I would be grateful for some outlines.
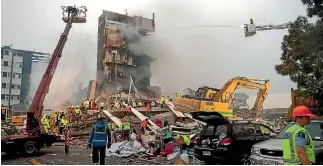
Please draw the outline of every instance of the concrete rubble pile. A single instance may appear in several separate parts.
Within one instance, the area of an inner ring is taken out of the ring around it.
[[[2,122],[1,123],[1,134],[2,138],[4,136],[14,135],[19,133],[16,127],[11,125],[10,123]]]

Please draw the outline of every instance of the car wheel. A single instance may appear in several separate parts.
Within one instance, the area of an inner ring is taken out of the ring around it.
[[[23,145],[23,149],[22,150],[23,154],[30,156],[36,153],[37,151],[36,144],[37,143],[33,141],[29,141],[27,142]]]
[[[241,160],[240,160],[242,165],[250,165],[250,155],[247,153],[243,153],[241,156]]]

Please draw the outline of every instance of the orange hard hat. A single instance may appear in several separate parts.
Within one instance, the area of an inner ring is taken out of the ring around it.
[[[124,122],[128,122],[129,121],[127,117],[126,119],[125,117]]]
[[[314,116],[311,112],[309,108],[305,106],[297,106],[293,111],[293,117],[309,117]]]

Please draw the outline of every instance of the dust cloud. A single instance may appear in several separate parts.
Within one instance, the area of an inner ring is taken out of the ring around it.
[[[77,90],[79,85],[82,84],[85,86],[84,83],[86,83],[91,79],[95,79],[96,69],[96,44],[91,35],[83,32],[75,32],[71,30],[69,37],[65,45],[62,56],[59,63],[50,86],[50,89],[45,99],[44,108],[61,108],[63,103],[72,99],[74,94]],[[40,79],[46,69],[47,63],[43,66],[36,66],[40,70],[33,70],[34,72],[30,75],[33,77],[31,85],[31,91],[30,93],[33,97],[35,90],[38,86]]]
[[[148,11],[154,12],[156,17],[156,33],[142,38],[138,42],[128,45],[131,51],[137,53],[144,53],[157,59],[151,66],[153,83],[162,87],[163,93],[168,93],[177,92],[188,87],[196,89],[199,86],[206,85],[221,88],[225,81],[235,76],[229,65],[233,58],[229,58],[229,54],[238,54],[236,51],[240,48],[235,41],[235,39],[231,38],[233,32],[237,36],[243,39],[243,29],[238,25],[226,25],[230,23],[224,18],[218,16],[214,17],[203,17],[207,15],[199,11],[193,6],[200,2],[178,1],[156,1],[156,3],[151,5]],[[142,11],[138,9],[133,11],[131,14],[136,15],[143,15],[147,18],[151,18],[151,13],[147,15],[147,11]],[[218,23],[213,23],[215,18]],[[220,26],[211,26],[216,24]],[[235,47],[237,50],[231,50]]]

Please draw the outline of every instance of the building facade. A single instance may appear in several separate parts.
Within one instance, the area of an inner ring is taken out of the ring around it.
[[[14,49],[9,46],[1,47],[1,75],[2,73],[1,82],[1,104],[8,105],[9,103],[9,96],[10,98],[10,105],[21,104],[29,104],[30,100],[30,94],[31,80],[34,80],[31,77],[32,71],[32,67],[42,62],[47,64],[49,61],[50,55],[49,53],[45,53],[16,49]],[[12,75],[12,81],[10,81]]]
[[[98,20],[98,35],[97,58],[97,79],[100,83],[104,83],[106,89],[107,87],[116,88],[120,87],[123,89],[129,88],[130,74],[134,76],[136,82],[139,88],[149,88],[151,75],[150,70],[150,64],[153,59],[148,55],[136,55],[129,49],[128,45],[139,40],[143,36],[155,31],[154,14],[152,19],[135,16],[131,17],[129,16],[107,11],[103,11],[103,13]]]

